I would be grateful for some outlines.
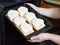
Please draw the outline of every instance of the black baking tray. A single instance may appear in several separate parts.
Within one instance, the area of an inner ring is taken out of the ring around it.
[[[8,6],[4,8],[4,12],[5,18],[9,20],[9,23],[11,23],[11,25],[13,25],[19,33],[20,34],[26,39],[30,39],[30,37],[37,35],[40,33],[44,33],[51,29],[53,26],[51,22],[43,16],[36,11],[32,8],[26,4],[16,4],[18,5]],[[24,6],[27,7],[30,12],[34,12],[35,13],[37,18],[40,18],[44,20],[46,26],[40,30],[38,31],[34,31],[34,33],[29,34],[31,35],[25,36],[23,35],[21,31],[19,31],[19,29],[10,21],[6,16],[7,12],[11,9],[17,10],[20,6]],[[6,20],[6,22],[7,22],[7,21]],[[11,27],[11,26],[10,25],[10,27]]]

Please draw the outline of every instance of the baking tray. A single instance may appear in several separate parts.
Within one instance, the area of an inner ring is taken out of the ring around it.
[[[32,8],[26,4],[16,4],[18,5],[9,6],[4,8],[4,12],[5,18],[9,20],[9,24],[10,22],[12,26],[13,25],[19,33],[21,35],[26,39],[30,39],[30,37],[37,35],[41,33],[44,33],[51,29],[53,26],[51,22],[43,16],[36,11]],[[30,12],[34,12],[35,13],[37,18],[40,18],[44,20],[46,26],[40,30],[39,31],[35,31],[34,29],[34,33],[29,34],[31,35],[25,36],[24,36],[20,30],[6,17],[7,12],[11,9],[17,10],[20,6],[24,6],[27,7]],[[6,20],[6,22],[7,22],[7,21]]]

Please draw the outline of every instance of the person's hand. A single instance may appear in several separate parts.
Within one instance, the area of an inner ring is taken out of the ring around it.
[[[25,3],[37,11],[39,10],[39,7],[38,7],[31,3]]]
[[[31,37],[30,40],[27,41],[31,42],[41,42],[47,40],[49,40],[49,33],[41,33],[41,34]]]
[[[40,9],[42,12],[44,8],[38,7],[31,3],[25,3],[28,5],[39,13],[40,13]]]
[[[43,16],[48,15],[50,14],[49,9],[44,8],[35,6],[34,4],[30,3],[25,3],[28,5],[40,14],[45,15]]]
[[[47,17],[56,19],[60,19],[60,8],[46,8],[38,7],[30,3],[25,3],[31,7],[40,14]]]

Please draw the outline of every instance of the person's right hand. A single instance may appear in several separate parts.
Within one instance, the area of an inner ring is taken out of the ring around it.
[[[38,7],[30,3],[25,3],[31,7],[40,14],[47,17],[55,19],[60,19],[60,8],[46,8]]]
[[[50,9],[46,8],[38,7],[31,3],[25,3],[28,5],[40,14],[45,16],[51,14]]]
[[[46,12],[43,10],[48,10],[46,8],[38,7],[31,3],[25,3],[31,7],[36,11],[41,14],[41,13],[44,14],[43,12]]]

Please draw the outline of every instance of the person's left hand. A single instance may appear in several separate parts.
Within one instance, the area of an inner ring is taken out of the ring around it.
[[[27,41],[32,42],[41,42],[47,40],[49,40],[48,35],[49,37],[49,33],[41,33],[41,34],[31,37],[30,40]]]

